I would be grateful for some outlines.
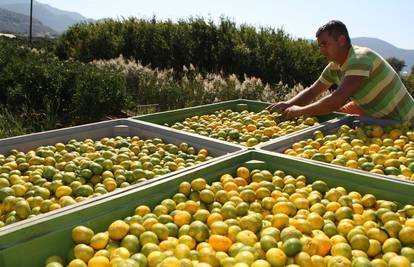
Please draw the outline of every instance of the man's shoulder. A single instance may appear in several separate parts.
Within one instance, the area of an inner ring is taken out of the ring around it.
[[[367,47],[365,47],[353,45],[352,48],[352,53],[350,57],[351,60],[358,60],[356,61],[363,60],[371,59],[373,60],[378,57],[378,54],[373,50]]]
[[[340,70],[340,66],[336,63],[332,61],[328,63],[326,67],[326,69],[333,70]]]

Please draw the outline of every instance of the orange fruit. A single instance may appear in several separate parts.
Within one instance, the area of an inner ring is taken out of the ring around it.
[[[213,234],[209,237],[208,242],[212,247],[215,251],[222,251],[227,252],[230,247],[232,244],[232,242],[228,237],[220,235],[214,234]]]
[[[328,261],[328,267],[351,267],[352,265],[351,261],[348,259],[342,256],[332,256]]]
[[[164,259],[159,265],[159,267],[181,267],[181,263],[180,260],[174,257],[168,257]]]
[[[392,252],[399,253],[401,249],[401,243],[398,239],[394,238],[389,238],[383,243],[382,248],[383,253]]]
[[[330,239],[324,234],[316,234],[312,239],[316,244],[318,249],[316,254],[322,256],[326,256],[329,252],[332,246],[332,243]]]
[[[135,214],[138,215],[142,216],[142,217],[147,214],[151,212],[150,208],[149,207],[144,205],[142,205],[138,206],[135,210]]]
[[[191,256],[191,251],[189,247],[184,244],[177,244],[175,248],[173,250],[174,255],[179,259],[188,258]]]
[[[211,234],[226,235],[227,235],[228,231],[228,226],[225,222],[221,221],[216,221],[210,226]]]
[[[87,264],[83,261],[79,259],[75,259],[71,261],[68,265],[68,267],[87,267]]]
[[[294,205],[290,205],[293,203],[286,201],[280,201],[282,202],[277,202],[273,207],[272,212],[273,210],[273,214],[283,213],[289,216],[294,214],[296,211],[296,209]]]
[[[191,220],[191,214],[189,212],[185,211],[180,211],[180,210],[173,216],[174,224],[175,224],[180,227],[184,225],[189,224]]]
[[[406,245],[413,245],[414,243],[414,227],[409,226],[405,226],[399,231],[398,236],[401,242]]]
[[[334,245],[333,245],[331,249],[331,252],[332,256],[342,256],[348,259],[352,259],[352,250],[351,246],[347,243],[338,243]]]
[[[356,234],[351,238],[350,242],[352,249],[357,250],[361,250],[365,252],[367,252],[370,245],[370,243],[368,237],[362,234]]]
[[[242,178],[246,180],[248,180],[250,176],[250,172],[248,168],[244,167],[240,167],[238,168],[237,168],[236,172],[237,176]]]
[[[85,244],[89,244],[91,240],[91,239],[94,235],[94,234],[93,230],[87,227],[83,226],[76,226],[76,227],[72,229],[72,239],[75,243],[79,244],[81,243]]]
[[[367,251],[367,255],[372,258],[376,256],[381,253],[382,249],[381,243],[377,240],[373,239],[370,239],[369,242],[370,243],[369,247]]]
[[[259,260],[254,261],[251,266],[252,267],[271,267],[271,265],[266,261],[262,259],[257,259]]]
[[[320,230],[322,229],[324,225],[324,221],[322,217],[317,213],[316,212],[312,212],[307,216],[307,220],[310,224],[312,228],[312,230],[316,230],[314,229]]]
[[[206,183],[205,179],[201,178],[197,178],[195,179],[191,182],[191,186],[192,190],[197,191],[201,191],[206,188]]]
[[[288,257],[292,257],[299,253],[302,249],[302,244],[300,240],[296,238],[290,238],[285,241],[284,241],[282,246],[283,250]]]
[[[388,265],[383,259],[375,258],[377,259],[373,259],[371,262],[372,266],[375,267],[388,267]]]
[[[381,126],[377,125],[374,125],[372,128],[371,134],[373,137],[377,137],[378,138],[382,137],[382,136],[384,132]]]
[[[147,256],[148,266],[153,267],[154,267],[160,264],[166,257],[167,256],[163,253],[159,251],[153,251]]]
[[[193,249],[196,247],[196,242],[191,236],[187,235],[183,235],[181,236],[180,236],[178,240],[179,244],[185,244],[188,248]]]
[[[209,229],[207,225],[200,221],[195,221],[190,224],[189,232],[188,230],[188,235],[189,235],[195,239],[196,241],[201,242],[205,241],[208,239],[210,232],[209,234]]]
[[[361,256],[357,256],[353,258],[352,262],[352,266],[372,266],[371,262],[370,261],[367,257]]]
[[[106,267],[110,266],[110,262],[109,259],[103,256],[95,256],[91,258],[88,263],[88,267]]]
[[[311,261],[314,267],[318,266],[325,267],[327,265],[325,261],[325,258],[321,256],[317,255],[312,255],[311,257]]]
[[[103,233],[98,233],[93,236],[90,241],[90,246],[96,250],[104,249],[108,243],[109,239],[108,233],[105,233],[101,232]]]
[[[277,248],[270,248],[266,253],[266,260],[270,263],[272,267],[279,267],[285,266],[285,265],[287,261],[287,257],[286,255],[281,249]]]
[[[249,230],[244,230],[238,233],[237,233],[236,237],[236,241],[239,242],[243,243],[245,245],[249,246],[253,246],[257,241],[257,237],[254,233]]]
[[[211,228],[214,222],[221,221],[223,221],[223,218],[221,214],[219,213],[212,213],[212,215],[211,213],[207,219],[207,225]]]
[[[91,247],[87,245],[83,244],[77,244],[74,248],[73,250],[75,258],[79,259],[86,263],[87,262],[94,256],[94,249]]]
[[[398,138],[402,135],[402,131],[398,129],[393,129],[389,132],[389,136],[394,140]]]
[[[380,242],[381,244],[385,242],[385,241],[388,237],[387,233],[384,231],[378,228],[370,228],[367,232],[367,234],[368,238],[376,240]]]
[[[389,267],[410,267],[411,265],[410,261],[405,257],[403,256],[395,256],[390,259],[388,263]]]
[[[108,228],[108,233],[110,238],[114,240],[120,240],[125,237],[128,233],[129,229],[129,225],[122,220],[115,220]]]
[[[113,259],[119,257],[124,259],[128,259],[130,257],[130,253],[127,248],[123,247],[119,247],[119,248],[114,249],[111,253],[110,259],[112,260]]]
[[[157,236],[159,240],[165,240],[167,239],[169,235],[169,231],[168,227],[163,224],[159,223],[156,223],[151,226],[151,231],[155,233]]]

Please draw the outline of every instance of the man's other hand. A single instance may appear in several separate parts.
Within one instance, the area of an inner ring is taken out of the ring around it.
[[[291,106],[291,104],[289,104],[286,102],[276,102],[278,103],[274,103],[267,107],[266,110],[270,111],[271,112],[277,111],[282,112]]]
[[[289,119],[297,117],[304,115],[303,112],[303,107],[294,105],[285,109],[283,113],[284,118]]]

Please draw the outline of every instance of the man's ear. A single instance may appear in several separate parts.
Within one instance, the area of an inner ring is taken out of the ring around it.
[[[344,35],[340,35],[338,39],[341,45],[344,46],[347,44],[347,41],[345,36]]]

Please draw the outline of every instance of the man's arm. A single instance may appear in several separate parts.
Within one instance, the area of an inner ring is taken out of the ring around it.
[[[266,108],[267,110],[271,111],[276,110],[283,111],[287,108],[291,106],[297,105],[298,106],[303,106],[313,102],[311,101],[329,88],[329,86],[323,83],[318,80],[313,84],[299,93],[291,99],[287,101],[283,101],[281,102],[275,103]]]
[[[286,118],[290,118],[300,116],[308,116],[321,115],[329,113],[337,110],[344,105],[351,96],[356,93],[362,84],[366,77],[360,76],[346,76],[343,81],[335,91],[331,94],[316,102],[306,106],[302,106],[294,105],[285,109],[284,114]]]

